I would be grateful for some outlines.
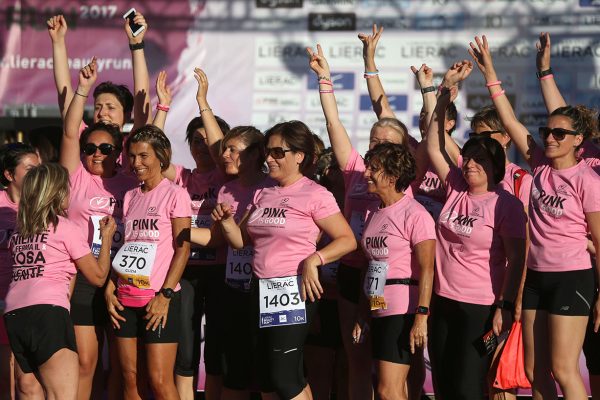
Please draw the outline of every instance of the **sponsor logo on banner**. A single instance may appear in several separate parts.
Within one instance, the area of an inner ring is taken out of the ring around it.
[[[303,8],[303,0],[256,0],[256,7],[259,8]]]
[[[309,13],[308,18],[308,31],[352,31],[356,30],[356,13]]]
[[[333,84],[333,89],[338,90],[353,90],[355,85],[355,73],[337,73],[331,72],[331,81]],[[308,90],[314,90],[319,88],[319,84],[317,79],[308,79]]]
[[[582,7],[600,7],[600,0],[579,0],[579,5]]]
[[[407,95],[402,95],[388,94],[388,101],[391,108],[395,111],[406,111],[407,109],[408,98]],[[360,100],[360,110],[371,110],[372,108],[371,99],[369,95],[361,95]]]
[[[477,110],[483,107],[493,104],[493,102],[490,98],[490,94],[468,94],[467,97],[467,108],[474,110]],[[514,94],[505,94],[509,100],[511,104],[516,104],[515,101],[516,98]]]

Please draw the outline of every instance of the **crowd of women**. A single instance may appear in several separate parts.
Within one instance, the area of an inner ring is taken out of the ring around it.
[[[137,37],[125,26],[134,65],[134,94],[123,85],[103,82],[94,87],[98,77],[95,59],[78,73],[78,86],[73,90],[67,64],[66,21],[61,15],[47,21],[53,49],[54,75],[64,124],[59,164],[41,163],[35,148],[18,142],[1,147],[0,178],[6,189],[0,192],[0,298],[3,300],[5,326],[0,326],[0,398],[99,399],[107,392],[110,399],[193,399],[199,367],[203,314],[206,399],[249,399],[251,391],[260,391],[264,399],[328,399],[334,390],[340,399],[419,399],[425,377],[424,348],[430,357],[436,399],[514,398],[514,392],[491,386],[502,345],[487,347],[495,336],[500,343],[513,321],[522,321],[525,371],[536,399],[557,398],[555,380],[567,399],[587,398],[578,365],[582,346],[586,352],[593,394],[600,395],[599,308],[596,294],[595,252],[600,237],[600,178],[595,172],[600,153],[593,141],[599,131],[595,112],[583,106],[568,106],[557,88],[550,62],[549,34],[540,34],[536,70],[549,116],[537,143],[516,117],[495,70],[487,38],[476,37],[467,49],[473,61],[457,61],[446,72],[438,88],[433,83],[433,70],[426,65],[412,68],[423,96],[418,142],[388,104],[375,62],[376,48],[384,29],[358,35],[363,45],[364,77],[378,120],[371,128],[369,150],[359,155],[339,118],[330,68],[319,44],[316,49],[308,48],[309,66],[317,80],[331,148],[324,151],[322,141],[301,121],[280,122],[263,133],[252,126],[231,127],[214,113],[207,100],[208,76],[195,68],[199,116],[191,120],[184,135],[196,165],[192,170],[171,163],[171,144],[163,130],[172,99],[165,72],[160,72],[155,86],[159,102],[153,117],[149,110],[150,83],[143,48],[148,25],[140,13],[134,21],[147,28]],[[472,115],[469,139],[460,149],[451,135],[458,119],[454,101],[459,85],[477,66],[489,89],[491,105]],[[532,174],[508,160],[507,149],[513,144],[528,164]],[[83,124],[85,103],[93,96],[93,125]],[[101,350],[107,346],[110,375],[104,381]],[[123,127],[133,117],[133,131],[124,135]],[[341,373],[333,379],[336,360],[342,360]]]

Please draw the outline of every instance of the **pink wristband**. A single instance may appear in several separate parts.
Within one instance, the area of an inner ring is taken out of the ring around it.
[[[315,251],[314,255],[315,254],[319,257],[321,264],[319,265],[325,265],[325,261],[323,256],[322,255],[319,251]]]
[[[489,88],[490,87],[501,85],[502,81],[499,81],[498,79],[498,81],[487,83],[486,86],[487,87]]]
[[[495,93],[490,96],[490,97],[492,100],[505,94],[505,90],[501,90],[503,91],[497,92]]]
[[[323,80],[319,80],[319,82],[317,83],[330,86],[334,86],[333,85],[331,81]]]
[[[335,91],[331,90],[319,90],[319,93],[332,93]]]
[[[373,78],[379,76],[376,74],[365,74],[362,76],[366,79],[368,79]]]
[[[156,109],[161,111],[168,112],[170,109],[170,107],[165,105],[163,105],[159,103],[158,105],[157,103]]]
[[[546,75],[538,79],[540,80],[540,81],[549,79],[553,78],[553,74],[548,74],[550,75]]]

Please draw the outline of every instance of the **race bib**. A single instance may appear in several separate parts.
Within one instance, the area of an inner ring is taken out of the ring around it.
[[[100,220],[105,216],[89,216],[93,226],[93,237],[91,247],[91,252],[96,258],[99,255],[102,242],[100,232]],[[123,244],[124,236],[124,225],[120,220],[115,218],[117,229],[114,234],[111,246],[111,258],[113,258]]]
[[[370,260],[364,282],[364,292],[370,300],[371,310],[386,309],[387,307],[384,297],[384,289],[387,277],[388,265],[386,261],[378,261]]]
[[[247,246],[238,250],[229,247],[228,250],[226,268],[226,283],[232,288],[246,292],[250,291],[250,284],[252,276],[252,264],[254,252],[253,246]]]
[[[215,261],[217,257],[217,249],[215,248],[200,247],[193,245],[191,245],[189,260],[202,261]],[[192,215],[191,222],[191,226],[194,227],[205,228],[210,229],[212,224],[212,220],[210,215]]]
[[[356,211],[353,211],[351,217],[350,224],[352,231],[354,234],[357,241],[360,241],[362,237],[364,229],[365,221],[365,219],[364,214]]]
[[[321,277],[324,283],[331,284],[337,284],[337,273],[340,262],[336,261],[334,262],[323,265],[320,269],[321,273]]]
[[[259,290],[260,314],[259,327],[264,328],[276,326],[302,324],[307,322],[305,303],[301,298],[299,292],[300,276],[290,276],[292,277],[261,279],[259,281]]]
[[[131,285],[143,289],[148,289],[151,287],[150,282],[150,278],[156,256],[157,245],[155,243],[133,242],[129,242],[122,246],[114,258],[112,264],[113,268],[118,274],[121,279]]]

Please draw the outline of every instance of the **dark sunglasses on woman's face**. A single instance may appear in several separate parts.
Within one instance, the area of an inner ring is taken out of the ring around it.
[[[291,149],[285,149],[281,147],[274,147],[272,148],[265,148],[265,152],[267,157],[270,156],[274,159],[281,159],[285,157],[285,153],[292,151]]]
[[[556,141],[560,141],[564,140],[566,135],[572,135],[574,136],[580,134],[576,131],[570,130],[562,128],[539,127],[539,134],[542,139],[546,140],[550,134],[551,134]]]
[[[469,132],[468,135],[470,139],[473,138],[491,137],[491,135],[499,133],[502,133],[502,131],[496,130],[493,130],[489,131],[483,131],[478,133],[476,132]]]
[[[107,143],[103,143],[97,146],[96,144],[92,143],[87,143],[83,146],[82,151],[87,155],[91,155],[95,154],[96,150],[99,149],[102,155],[109,155],[114,151],[115,147],[114,145]]]

